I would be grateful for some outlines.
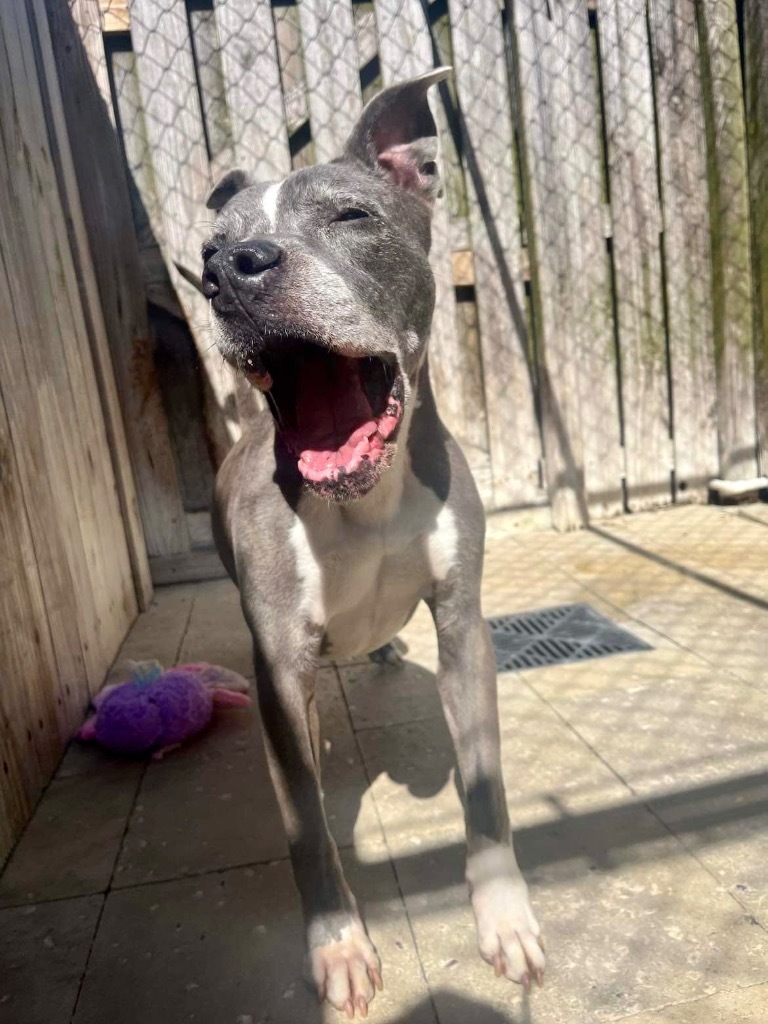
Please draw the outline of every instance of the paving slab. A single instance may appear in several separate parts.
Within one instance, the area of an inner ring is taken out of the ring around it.
[[[243,617],[238,590],[230,580],[223,579],[210,582],[200,588],[196,596],[189,623],[178,659],[180,663],[203,661],[224,666],[238,672],[249,679],[254,673],[251,637]]]
[[[126,824],[144,765],[140,762],[125,761],[96,774],[82,774],[53,781],[48,787],[0,879],[0,906],[41,901],[101,892],[106,889],[112,875]]]
[[[701,660],[681,649],[665,649],[591,663],[524,672],[527,680],[612,768],[736,898],[768,927],[768,695],[738,682],[724,680],[702,669]]]
[[[644,808],[629,808],[622,824],[609,814],[603,824],[593,819],[582,832],[538,829],[535,839],[523,829],[519,843],[535,906],[545,932],[549,967],[545,988],[532,996],[530,1020],[550,1024],[583,1024],[622,1017],[667,1003],[767,980],[766,933],[726,894],[718,891],[708,873],[696,865]],[[461,846],[432,850],[419,857],[396,858],[397,873],[441,1024],[464,1024],[441,1002],[442,993],[470,996],[509,1022],[525,1019],[525,999],[520,990],[495,977],[478,955],[473,921],[462,877],[464,860]],[[611,857],[611,843],[624,830],[638,841],[632,857]],[[569,846],[578,836],[584,845]]]
[[[115,874],[114,885],[118,887],[166,879],[287,856],[287,846],[267,766],[256,709],[229,709],[217,711],[215,721],[207,731],[159,761],[148,764],[129,824]]]
[[[205,591],[203,586],[196,584],[187,584],[170,587],[156,587],[150,608],[139,616],[127,637],[115,661],[111,679],[125,678],[121,667],[126,660],[142,661],[156,659],[165,669],[177,663],[182,642],[188,627],[190,615],[196,596]]]
[[[747,988],[728,991],[685,1003],[679,1003],[648,1013],[643,1013],[629,1018],[631,1024],[765,1024],[768,1001],[768,986],[756,985]]]
[[[203,1024],[306,1024],[340,1018],[317,1006],[316,996],[303,981],[303,937],[298,902],[288,863],[275,863],[117,891],[109,895],[73,1024],[164,1024],[194,1021]],[[402,1008],[423,1005],[413,1024],[435,1024],[407,920],[389,863],[348,870],[363,905],[371,937],[387,963],[385,992],[376,998],[376,1021],[399,1022]]]
[[[0,910],[0,1024],[69,1024],[103,901],[103,896],[92,896]]]

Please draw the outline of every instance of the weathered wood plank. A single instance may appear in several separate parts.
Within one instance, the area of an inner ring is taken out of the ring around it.
[[[620,510],[622,463],[609,271],[602,225],[602,173],[599,139],[600,116],[586,6],[582,0],[569,0],[553,8],[543,0],[525,0],[514,5],[518,99],[531,268],[538,349],[546,472],[554,525],[561,530],[588,523],[590,508],[599,515]]]
[[[702,66],[705,118],[707,137],[713,284],[713,317],[718,395],[720,478],[728,479],[753,478],[757,472],[753,334],[753,306],[745,123],[736,11],[733,0],[702,0],[697,4]]]
[[[193,8],[189,12],[189,16],[198,71],[202,104],[210,156],[211,176],[214,181],[235,165],[232,141],[232,132],[226,98],[221,48],[214,10]]]
[[[190,547],[165,413],[155,371],[138,250],[123,167],[112,124],[90,70],[93,63],[106,63],[100,36],[93,31],[99,25],[96,0],[72,0],[69,8],[55,0],[46,0],[58,80],[67,85],[60,93],[67,125],[60,124],[57,138],[66,185],[74,246],[78,254],[78,273],[90,313],[92,346],[112,439],[112,446],[139,593],[145,606],[152,597],[147,554],[174,554]],[[80,38],[91,45],[90,62]],[[140,523],[135,519],[134,506],[138,500]],[[112,382],[113,367],[120,399]]]
[[[696,0],[652,0],[649,9],[657,103],[668,329],[673,401],[673,433],[676,485],[682,495],[706,497],[708,480],[717,475],[717,399],[712,318],[712,283],[705,134],[696,17]]]
[[[338,156],[362,109],[362,101],[359,76],[359,65],[351,0],[300,0],[299,7],[311,129],[316,161],[323,162]]]
[[[3,539],[0,549],[0,867],[27,819],[42,788],[54,767],[62,744],[55,712],[58,680],[45,609],[19,477],[18,454],[14,448],[0,388],[0,535]],[[0,284],[4,290],[9,282],[0,268]],[[9,331],[13,326],[5,319],[4,330]]]
[[[439,411],[453,433],[460,438],[466,435],[465,422],[473,414],[471,401],[466,400],[463,354],[459,343],[450,251],[450,232],[446,203],[443,197],[436,202],[432,227],[431,263],[436,281],[436,298],[430,345],[430,369]],[[434,66],[433,51],[429,29],[420,0],[376,0],[375,10],[379,36],[379,53],[382,77],[386,86],[425,73]],[[445,131],[445,118],[434,88],[430,101],[439,131]],[[504,500],[502,487],[499,500]]]
[[[495,0],[451,0],[449,8],[452,20],[455,74],[461,112],[462,146],[468,192],[484,375],[484,384],[495,507],[529,504],[543,499],[538,480],[541,452],[533,399],[533,378],[521,268],[521,243],[516,218],[510,214],[518,205],[513,157],[513,140],[508,80],[500,11]]]
[[[99,0],[102,28],[104,33],[124,32],[129,30],[130,26],[129,0]]]
[[[44,0],[28,0],[28,10],[34,25],[34,42],[45,112],[45,126],[52,146],[60,203],[55,208],[58,245],[69,244],[72,258],[62,266],[63,285],[69,295],[79,295],[80,303],[72,306],[72,324],[87,346],[80,343],[79,350],[86,381],[92,373],[96,388],[93,394],[93,417],[98,427],[103,428],[108,446],[110,475],[116,485],[121,515],[111,523],[111,533],[105,533],[105,550],[113,552],[114,569],[110,585],[120,587],[120,603],[129,617],[126,621],[118,615],[104,617],[104,650],[117,650],[136,611],[136,601],[144,608],[149,604],[152,592],[144,534],[137,503],[136,489],[116,385],[103,312],[72,156],[62,96]],[[87,57],[83,57],[81,67],[91,88],[96,108],[102,115],[108,140],[113,140],[112,124],[104,113],[104,99],[94,82]],[[78,48],[78,36],[68,8],[58,7],[70,29],[72,52]],[[133,580],[132,595],[129,580],[121,577],[123,544],[127,546]],[[68,98],[77,93],[76,83],[66,78]],[[99,204],[96,195],[87,193],[89,209]],[[98,36],[92,32],[88,44],[98,43]],[[88,158],[94,163],[92,149]],[[97,499],[97,512],[102,511]]]
[[[227,101],[232,128],[236,163],[256,176],[261,181],[280,179],[290,172],[291,167],[272,13],[269,0],[214,0],[221,48]]]
[[[136,611],[129,559],[87,332],[48,137],[33,40],[25,6],[15,6],[4,15],[4,27],[14,41],[6,50],[8,78],[1,90],[10,110],[24,111],[20,117],[2,115],[8,186],[14,192],[8,208],[18,219],[5,229],[25,255],[6,264],[11,278],[15,316],[25,339],[23,353],[15,353],[15,376],[21,389],[24,377],[35,395],[37,426],[49,456],[46,468],[56,510],[38,524],[41,530],[60,529],[75,588],[67,591],[66,602],[76,595],[85,670],[72,688],[73,704],[77,704],[85,682],[97,688]],[[16,431],[14,414],[6,391],[12,430]],[[32,492],[24,497],[29,511]]]
[[[672,458],[665,327],[664,323],[660,239],[661,224],[658,198],[653,99],[645,0],[601,0],[598,10],[606,124],[614,264],[620,350],[627,493],[631,509],[671,499]]]
[[[750,180],[755,314],[756,405],[760,461],[760,473],[768,476],[768,9],[762,0],[745,0],[745,28],[744,33],[747,118],[747,136]]]
[[[131,0],[131,31],[153,178],[162,230],[156,228],[171,276],[193,333],[209,390],[206,395],[206,418],[218,462],[240,434],[234,397],[234,376],[212,345],[207,304],[198,291],[176,271],[176,262],[196,272],[200,265],[200,250],[212,220],[204,206],[211,184],[185,5],[183,0],[171,0],[160,5],[151,0]]]

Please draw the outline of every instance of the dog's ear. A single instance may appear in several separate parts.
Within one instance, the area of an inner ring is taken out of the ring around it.
[[[437,132],[435,122],[429,107],[427,95],[430,87],[448,77],[453,69],[449,67],[441,67],[416,78],[382,90],[365,107],[345,147],[342,158],[356,160],[375,170],[385,173],[396,185],[414,192],[431,201],[440,194],[441,187],[437,163]]]
[[[246,171],[239,169],[234,169],[224,174],[219,180],[207,198],[206,207],[217,212],[236,194],[246,188],[256,184],[255,180]]]

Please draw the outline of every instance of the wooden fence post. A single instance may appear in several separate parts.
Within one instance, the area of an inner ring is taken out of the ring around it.
[[[713,318],[718,394],[720,475],[727,479],[751,478],[757,472],[753,330],[753,305],[745,121],[735,0],[699,0],[698,9],[707,139],[713,281]]]
[[[751,200],[751,214],[755,300],[756,407],[761,474],[768,475],[768,11],[764,0],[745,0],[745,24],[744,28],[747,117],[747,135]]]
[[[681,494],[706,498],[708,481],[718,473],[717,422],[717,401],[712,314],[712,280],[706,147],[695,0],[652,0],[649,13],[658,122],[668,338],[670,350],[674,455],[676,490]]]

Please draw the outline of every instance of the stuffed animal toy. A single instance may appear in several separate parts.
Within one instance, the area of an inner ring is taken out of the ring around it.
[[[126,681],[104,687],[93,701],[94,711],[76,735],[80,740],[94,740],[109,750],[123,754],[143,754],[152,751],[153,759],[158,760],[206,727],[211,719],[214,707],[245,707],[251,704],[247,681],[239,674],[225,668],[204,663],[186,664],[164,671],[157,661],[136,663],[128,662],[129,677]]]

